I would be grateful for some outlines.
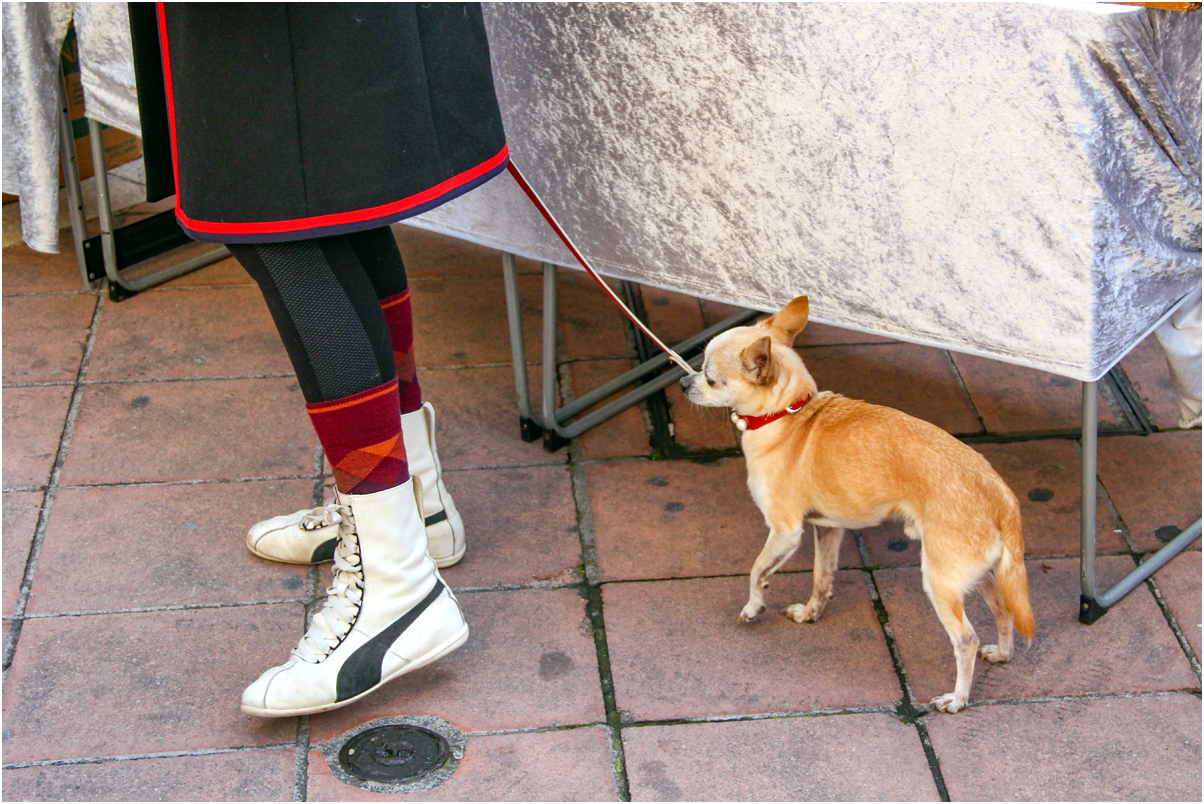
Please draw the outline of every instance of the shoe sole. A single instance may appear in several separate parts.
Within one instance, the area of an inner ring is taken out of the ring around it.
[[[443,569],[451,566],[457,563],[462,559],[466,552],[466,546],[457,553],[449,557],[439,558],[432,557],[438,568]]]
[[[309,561],[295,561],[263,553],[256,549],[247,541],[247,549],[256,556],[269,561],[297,566],[309,566],[318,564],[329,563],[330,560],[317,562]],[[466,553],[466,545],[459,552],[451,556],[439,558],[431,556],[440,570],[454,565],[460,561]]]
[[[244,713],[261,717],[288,717],[314,714],[332,710],[352,704],[370,694],[385,684],[401,676],[425,666],[449,654],[463,645],[469,636],[469,629],[466,622],[462,629],[454,636],[442,645],[419,660],[404,666],[369,689],[351,698],[329,704],[290,710],[270,710],[242,705],[241,709]]]

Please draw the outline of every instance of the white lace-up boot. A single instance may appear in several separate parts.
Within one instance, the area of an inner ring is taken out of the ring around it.
[[[447,588],[427,550],[426,534],[416,497],[422,484],[410,480],[400,486],[367,495],[338,494],[326,508],[337,516],[338,539],[334,554],[334,580],[322,607],[286,663],[265,672],[242,693],[242,710],[248,714],[271,717],[310,714],[345,706],[392,679],[433,662],[464,644],[469,630],[453,593]]]
[[[435,443],[435,411],[428,401],[417,411],[401,415],[402,433],[411,475],[419,480],[430,554],[440,569],[458,563],[465,553],[466,545],[463,522],[441,478],[441,467]],[[251,552],[263,558],[285,563],[310,564],[333,559],[339,524],[338,504],[333,500],[317,508],[301,510],[257,523],[248,531],[247,544]]]

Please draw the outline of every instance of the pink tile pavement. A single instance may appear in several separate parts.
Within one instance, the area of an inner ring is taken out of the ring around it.
[[[896,675],[861,572],[838,572],[835,597],[818,623],[800,625],[780,615],[780,609],[810,594],[808,574],[778,576],[766,595],[768,609],[753,623],[738,623],[737,616],[747,600],[747,581],[743,577],[605,584],[603,588],[604,611],[617,706],[628,721],[797,712],[894,705],[901,697]]]
[[[952,353],[952,357],[989,433],[1005,433],[1081,429],[1082,390],[1079,382],[1046,372],[971,355]],[[1099,406],[1101,427],[1117,424],[1116,418],[1102,399]]]
[[[4,492],[3,497],[2,585],[3,589],[3,614],[12,614],[16,605],[44,496],[43,492]]]
[[[525,443],[520,438],[519,414],[517,409],[512,366],[419,371],[419,377],[425,399],[431,402],[437,411],[436,438],[442,466],[449,469],[539,464],[563,464],[566,459],[564,450],[554,454],[545,452],[539,442]],[[527,370],[532,391],[538,407],[539,367],[534,365]]]
[[[3,393],[3,485],[7,488],[42,486],[48,484],[69,408],[73,390],[71,386],[38,386],[5,389]]]
[[[1181,694],[1074,700],[970,708],[954,716],[939,716],[928,721],[928,730],[952,801],[1198,801],[1201,797],[1200,733],[1201,703],[1198,697]]]
[[[641,290],[647,316],[647,324],[662,340],[671,345],[675,345],[691,337],[705,328],[702,311],[698,299],[684,294],[644,285]]]
[[[641,406],[637,405],[624,410],[608,420],[585,432],[578,439],[583,457],[587,459],[609,458],[650,454],[649,436]],[[583,396],[634,367],[635,361],[629,359],[575,360],[567,366],[571,392],[574,399]],[[630,386],[613,394],[583,414],[587,415],[594,409],[615,400],[635,387]],[[532,386],[533,403],[540,412],[538,386]]]
[[[292,719],[261,719],[242,714],[239,707],[242,690],[264,670],[283,661],[303,630],[303,608],[291,603],[260,606],[115,614],[26,620],[4,690],[5,762],[13,762],[281,744],[294,740],[296,724]]]
[[[77,377],[97,301],[94,296],[81,294],[5,297],[3,301],[3,316],[10,321],[21,322],[16,326],[5,327],[3,343],[3,379],[4,383],[73,382]]]
[[[1197,550],[1189,550],[1175,557],[1155,574],[1155,582],[1178,624],[1199,660],[1203,654],[1202,650],[1201,561],[1201,553]]]
[[[75,262],[72,235],[67,227],[60,231],[58,242],[59,254],[36,252],[23,243],[3,249],[3,294],[29,292],[79,292],[81,287],[78,268]]]
[[[799,351],[821,390],[830,390],[848,397],[898,409],[957,434],[973,434],[981,431],[979,420],[948,359],[943,351],[907,344],[882,344],[818,347]]]
[[[221,287],[144,293],[123,303],[107,305],[100,320],[87,379],[91,380],[138,379],[293,374],[292,366],[258,288]]]
[[[625,358],[634,356],[628,338],[629,324],[625,316],[594,281],[582,271],[559,269],[557,277],[559,325],[562,353],[570,359],[591,358]],[[618,281],[610,280],[611,288],[618,288]],[[539,340],[527,342],[538,344]]]
[[[1080,591],[1077,559],[1052,559],[1027,562],[1030,596],[1037,626],[1035,641],[1029,646],[1018,636],[1016,653],[1006,666],[977,661],[970,702],[1103,693],[1127,693],[1198,688],[1199,682],[1154,600],[1142,585],[1090,627],[1076,621]],[[877,582],[908,677],[921,704],[952,689],[955,676],[954,656],[949,641],[921,587],[918,567],[876,572]],[[966,597],[967,616],[985,645],[995,641],[995,622],[979,596],[974,592]],[[1129,557],[1099,557],[1096,576],[1102,591],[1134,567]]]
[[[458,595],[471,631],[468,643],[448,657],[396,680],[359,703],[310,718],[312,739],[324,742],[366,721],[397,715],[438,715],[464,731],[525,729],[601,722],[605,718],[598,678],[596,650],[585,612],[585,602],[574,588],[547,591],[469,592]]]
[[[595,464],[586,468],[599,566],[604,580],[625,580],[747,574],[769,534],[763,517],[749,496],[743,459],[732,458],[704,464],[684,461],[631,461]],[[798,554],[784,565],[784,571],[811,569],[814,543],[809,528]],[[847,537],[842,549],[842,566],[859,566],[854,539]]]
[[[1156,427],[1166,429],[1177,427],[1180,413],[1177,399],[1164,353],[1155,335],[1150,335],[1133,349],[1121,362],[1121,366],[1151,417]]]
[[[917,730],[888,714],[860,714],[823,717],[805,717],[628,728],[623,734],[632,801],[930,801],[939,798]]]
[[[1201,436],[1198,430],[1158,433],[1148,436],[1121,436],[1101,439],[1099,447],[1099,477],[1138,546],[1145,551],[1156,549],[1201,517]]]
[[[581,578],[576,569],[582,562],[576,510],[569,473],[565,466],[547,465],[485,470],[447,471],[443,479],[465,523],[467,552],[459,563],[442,571],[448,583],[457,588],[526,584],[533,585],[575,583]]]
[[[482,276],[496,276],[500,274],[501,256],[497,250],[460,240],[447,235],[422,229],[403,222],[393,225],[392,229],[404,261],[407,275],[412,278]],[[539,263],[519,257],[518,263],[519,273],[539,273]]]
[[[245,545],[246,530],[258,520],[311,506],[312,480],[63,489],[59,492],[49,520],[30,597],[30,613],[111,610],[146,606],[215,604],[305,598],[307,567],[271,562],[252,555]],[[123,567],[120,579],[113,578],[113,566]]]
[[[1019,501],[1027,556],[1077,555],[1080,550],[1081,480],[1081,458],[1076,443],[1066,440],[1046,440],[998,444],[980,444],[974,446],[1003,477]],[[1126,545],[1101,494],[1097,502],[1096,523],[1097,552],[1124,551]]]
[[[12,801],[285,801],[292,800],[296,774],[295,752],[286,748],[260,751],[242,751],[194,756],[184,756],[10,769],[4,771],[5,799]]]
[[[270,378],[87,385],[63,473],[64,484],[311,475],[316,439],[299,387],[293,378]]]
[[[739,439],[727,409],[705,407],[699,406],[687,400],[678,383],[673,383],[664,390],[669,403],[674,426],[674,434],[678,444],[687,448],[713,450],[727,450],[739,448]]]
[[[321,752],[310,752],[308,801],[366,801],[389,800],[442,801],[614,801],[616,793],[609,738],[605,728],[596,726],[580,729],[498,735],[469,735],[464,757],[452,778],[427,792],[381,795],[358,789],[335,778]]]
[[[415,356],[419,367],[512,363],[503,277],[496,267],[490,276],[416,277],[409,283],[414,320]],[[524,333],[528,362],[539,362],[541,284],[538,277],[522,276],[519,282]]]

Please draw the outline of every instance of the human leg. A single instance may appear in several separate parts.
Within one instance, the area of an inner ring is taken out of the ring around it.
[[[410,470],[419,480],[430,554],[441,569],[457,563],[465,553],[465,535],[462,519],[444,483],[435,440],[435,410],[429,403],[423,403],[415,368],[413,326],[408,283],[403,261],[391,228],[382,227],[345,235],[345,239],[362,269],[381,311],[392,344],[391,357],[397,380],[403,438]],[[272,560],[303,564],[331,560],[336,532],[331,513],[323,507],[303,510],[257,523],[248,534],[248,547],[258,556]],[[363,306],[368,291],[360,286],[358,298]]]
[[[1194,302],[1189,301],[1165,322],[1156,329],[1155,333],[1164,351],[1170,371],[1173,386],[1179,402],[1180,412],[1178,427],[1188,428],[1201,423],[1201,292],[1197,288]]]
[[[376,292],[391,336],[402,416],[402,428],[412,473],[420,479],[426,525],[431,554],[441,568],[456,564],[465,553],[466,543],[462,519],[442,480],[442,472],[435,441],[435,410],[429,402],[424,404],[416,372],[413,319],[408,281],[401,255],[391,228],[382,227],[349,234],[348,239]]]
[[[443,582],[429,554],[416,485],[410,478],[404,445],[391,342],[374,290],[345,237],[230,248],[260,285],[294,363],[312,421],[334,470],[337,492],[333,501],[323,507],[337,536],[332,554],[334,579],[324,605],[285,664],[267,671],[243,693],[243,711],[262,716],[288,716],[328,710],[352,702],[394,677],[434,661],[462,644],[469,633],[454,596]]]
[[[384,315],[393,345],[393,356],[403,414],[415,412],[422,406],[422,398],[415,367],[413,323],[408,280],[402,258],[390,227],[380,227],[346,235],[348,240],[373,287]]]

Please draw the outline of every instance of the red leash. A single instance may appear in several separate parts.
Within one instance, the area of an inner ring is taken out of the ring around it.
[[[677,364],[687,375],[696,373],[695,369],[677,353],[663,342],[643,323],[634,315],[607,284],[601,278],[588,263],[527,182],[511,158],[508,164],[508,170],[565,245],[586,271],[608,295],[614,303],[622,309],[626,316]]]

